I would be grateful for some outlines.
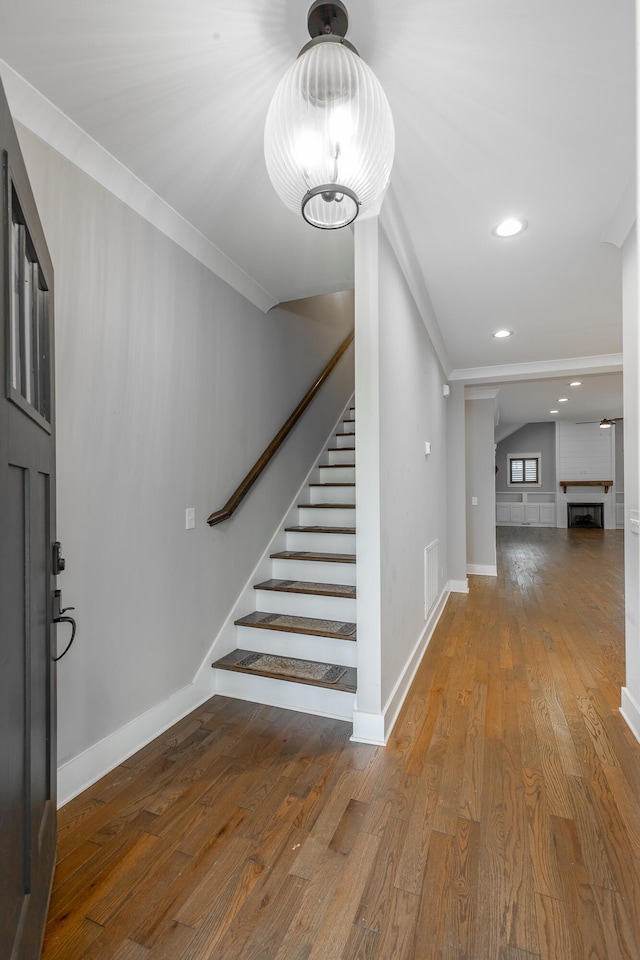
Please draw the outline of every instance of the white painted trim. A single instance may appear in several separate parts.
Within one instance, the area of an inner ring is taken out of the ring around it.
[[[213,696],[213,683],[194,682],[183,688],[79,754],[57,768],[58,807],[62,806],[79,794],[114,768]]]
[[[363,743],[382,746],[386,746],[384,714],[374,714],[358,711],[356,706],[353,713],[353,732],[350,739],[355,742]]]
[[[13,118],[25,127],[159,230],[265,313],[279,301],[275,298],[157,194],[5,62],[0,59],[0,73]]]
[[[640,707],[627,687],[623,687],[621,691],[621,702],[620,713],[637,740],[640,742]]]
[[[449,580],[448,584],[448,588],[450,592],[455,593],[461,593],[466,594],[469,592],[469,588],[468,579],[465,578],[464,580]]]
[[[607,355],[550,360],[470,368],[454,369],[449,376],[450,381],[464,381],[468,383],[488,383],[517,381],[523,379],[546,379],[550,377],[567,376],[589,373],[602,373],[621,372],[623,368],[623,354]]]
[[[351,723],[355,698],[355,694],[347,691],[334,690],[265,677],[214,669],[216,694],[235,699],[341,721]]]
[[[471,575],[493,576],[497,576],[497,565],[467,564],[467,573]]]
[[[637,212],[636,207],[636,175],[631,174],[615,211],[601,238],[603,242],[612,244],[621,249],[636,221]]]
[[[414,245],[409,234],[392,185],[390,185],[386,192],[380,215],[380,222],[385,231],[426,329],[447,380],[451,364],[443,337],[419,261],[416,254]]]
[[[351,740],[359,742],[381,745],[385,745],[388,740],[434,631],[445,607],[450,592],[448,582],[443,589],[437,602],[432,609],[430,616],[409,657],[402,672],[389,696],[381,714],[375,714],[358,711],[357,698],[353,718],[353,732]]]
[[[500,391],[495,388],[471,387],[465,387],[465,400],[478,400],[497,399]]]

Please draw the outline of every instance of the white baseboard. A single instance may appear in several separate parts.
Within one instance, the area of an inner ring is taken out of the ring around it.
[[[466,578],[463,580],[450,580],[448,583],[448,588],[450,592],[455,593],[461,593],[466,594],[469,592],[469,588],[468,579]]]
[[[213,696],[213,676],[208,685],[191,683],[141,715],[58,767],[57,776],[58,806],[61,807],[122,762]]]
[[[467,564],[467,573],[472,575],[497,576],[497,565]]]
[[[620,712],[622,716],[637,740],[640,742],[640,707],[626,686],[621,689],[621,703]]]
[[[353,717],[353,733],[350,740],[385,746],[392,731],[398,716],[433,633],[443,611],[450,592],[448,583],[442,591],[438,600],[432,609],[425,627],[408,658],[404,668],[381,713],[375,714],[359,711],[357,707],[357,697]]]
[[[373,714],[360,711],[356,708],[353,714],[353,730],[351,738],[352,741],[382,746],[386,745],[385,730],[385,719],[383,714]]]

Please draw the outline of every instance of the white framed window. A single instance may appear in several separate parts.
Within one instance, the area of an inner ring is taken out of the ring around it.
[[[541,471],[541,452],[535,453],[515,453],[507,455],[507,486],[528,487],[541,486],[542,482]]]

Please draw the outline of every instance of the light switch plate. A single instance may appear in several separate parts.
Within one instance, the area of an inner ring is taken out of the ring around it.
[[[195,508],[186,508],[185,515],[185,525],[186,529],[195,529]]]

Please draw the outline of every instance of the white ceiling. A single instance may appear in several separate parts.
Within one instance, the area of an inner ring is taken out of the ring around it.
[[[391,187],[437,313],[451,370],[621,353],[620,250],[602,239],[634,172],[634,4],[632,0],[348,0],[351,39],[382,82],[394,113],[397,148]],[[199,230],[277,302],[353,286],[351,231],[319,232],[288,211],[273,193],[263,162],[262,135],[267,106],[278,81],[306,40],[306,12],[311,0],[107,0],[0,0],[0,57]],[[610,379],[593,377],[592,389],[607,388],[592,410],[594,417],[621,413],[621,380],[617,377],[617,407]],[[530,227],[513,240],[496,240],[491,227],[510,213],[526,217]],[[495,342],[490,333],[504,325],[515,332],[509,340]]]

